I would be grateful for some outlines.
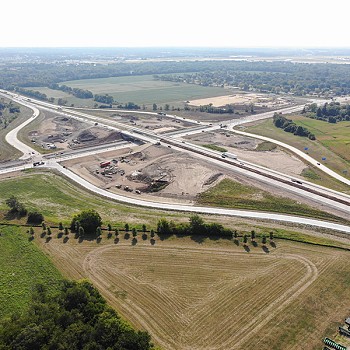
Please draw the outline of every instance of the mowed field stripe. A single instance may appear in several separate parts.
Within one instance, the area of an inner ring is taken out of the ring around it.
[[[250,319],[261,312],[280,295],[287,289],[292,287],[294,282],[302,278],[306,271],[304,265],[298,266],[304,268],[293,273],[284,259],[279,259],[280,263],[279,270],[286,272],[281,274],[278,285],[274,284],[274,277],[269,277],[269,271],[264,272],[253,281],[246,280],[244,286],[234,296],[228,289],[222,293],[218,298],[219,302],[214,305],[208,304],[205,309],[201,311],[203,319],[208,314],[212,314],[211,318],[220,321],[216,328],[209,328],[204,337],[200,335],[200,330],[201,326],[199,321],[197,325],[198,332],[194,331],[193,333],[198,335],[196,343],[202,342],[203,346],[210,341],[213,344],[221,344],[228,337],[233,344],[235,340],[233,334],[237,333],[241,328]],[[271,288],[272,284],[278,288]],[[200,320],[196,316],[195,321]],[[232,305],[234,305],[234,309],[232,311]]]
[[[210,249],[188,249],[173,247],[133,247],[125,245],[109,245],[95,249],[87,255],[83,263],[84,269],[91,280],[107,293],[109,297],[127,317],[130,321],[140,325],[150,332],[157,343],[166,349],[228,349],[239,348],[252,332],[256,332],[310,285],[317,278],[317,269],[310,261],[300,256],[291,254],[271,255],[257,253],[251,254]],[[113,291],[114,286],[127,292],[127,299],[121,300]],[[279,283],[273,284],[273,275],[269,276],[275,270],[283,269],[286,273],[279,275]]]

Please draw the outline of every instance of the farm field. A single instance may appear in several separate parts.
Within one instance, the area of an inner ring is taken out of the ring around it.
[[[90,279],[112,306],[135,327],[149,330],[153,340],[165,350],[190,349],[301,349],[307,341],[308,349],[319,349],[324,336],[333,337],[337,332],[336,324],[346,318],[350,297],[346,287],[350,284],[350,268],[347,263],[349,252],[334,249],[275,240],[273,244],[262,245],[259,240],[254,244],[243,245],[241,239],[236,243],[225,239],[204,240],[170,237],[156,237],[153,241],[141,235],[134,240],[123,234],[109,240],[104,233],[101,241],[79,241],[70,236],[65,240],[54,237],[48,243],[37,235],[34,240],[52,259],[65,276],[74,279],[84,277]]]
[[[119,103],[124,103],[133,102],[140,105],[144,104],[151,107],[153,103],[162,105],[167,103],[171,105],[183,107],[183,103],[188,100],[216,96],[220,96],[225,94],[225,90],[221,88],[211,87],[205,87],[192,84],[177,83],[166,81],[154,80],[152,75],[144,75],[142,76],[133,76],[106,78],[78,80],[61,82],[60,84],[69,86],[73,88],[77,88],[89,90],[94,94],[108,94],[114,97],[115,101]],[[61,97],[67,99],[69,106],[72,102],[76,106],[80,105],[87,106],[93,106],[95,102],[91,99],[78,99],[73,96],[51,89],[38,87],[34,89],[48,95],[46,96],[56,98]]]
[[[348,129],[350,123],[345,121],[335,124],[314,120],[300,116],[288,116],[288,118],[293,119],[297,125],[301,125],[307,127],[310,131],[316,135],[316,141],[312,141],[305,137],[298,137],[286,132],[274,126],[272,120],[268,120],[245,126],[242,130],[248,132],[273,138],[291,145],[301,150],[308,148],[307,152],[311,156],[346,178],[350,178],[350,164],[349,160],[350,148],[350,139]],[[349,190],[340,184],[329,178],[315,167],[311,167],[312,172],[316,174],[313,181],[322,185],[327,185],[335,189],[344,190]],[[326,157],[326,161],[321,159]]]
[[[0,318],[8,316],[14,312],[21,312],[27,306],[31,296],[32,289],[36,284],[40,283],[47,287],[50,291],[55,291],[58,287],[59,282],[62,278],[62,276],[47,256],[36,246],[31,242],[28,241],[28,235],[25,233],[27,229],[14,226],[0,226]]]

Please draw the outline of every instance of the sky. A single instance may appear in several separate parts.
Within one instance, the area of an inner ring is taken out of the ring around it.
[[[314,0],[227,0],[178,0],[174,1],[164,0],[101,0],[97,1],[81,0],[16,0],[2,2],[0,8],[0,22],[1,26],[0,47],[180,47],[290,47],[294,48],[309,47],[350,47],[350,27],[348,22],[350,5],[349,0],[334,0],[330,1]]]

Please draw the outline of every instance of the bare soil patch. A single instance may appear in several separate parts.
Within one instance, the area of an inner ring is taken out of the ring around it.
[[[210,143],[224,148],[237,156],[239,160],[250,162],[293,176],[301,176],[302,171],[307,168],[307,165],[298,158],[286,152],[278,147],[272,150],[266,151],[257,151],[258,145],[262,143],[262,141],[240,135],[236,135],[228,131],[221,131],[197,134],[192,136],[186,136],[186,138],[197,144],[201,145]]]
[[[284,189],[274,186],[268,182],[261,182],[236,171],[235,168],[231,169],[209,162],[205,159],[195,157],[185,152],[180,152],[168,147],[146,144],[139,146],[130,144],[130,148],[125,148],[67,161],[63,163],[66,167],[97,186],[112,192],[126,196],[135,197],[141,196],[145,200],[170,203],[177,203],[196,204],[198,195],[214,186],[226,177],[242,184],[269,192],[272,196],[286,197],[336,215],[342,215],[334,208],[324,208],[322,204],[291,192],[286,193]],[[297,167],[287,155],[281,152],[276,152],[276,161],[275,169],[285,172],[287,168],[293,173]],[[268,166],[271,161],[269,154],[275,152],[257,152],[251,151],[252,162],[259,163],[254,159],[255,153],[262,165]],[[108,165],[101,167],[101,163],[108,163]],[[284,161],[283,170],[280,163]]]
[[[84,148],[113,142],[123,140],[123,136],[120,132],[112,131],[97,125],[94,126],[69,117],[58,115],[51,113],[45,113],[45,119],[38,125],[29,129],[27,135],[28,139],[34,144],[45,150],[51,150],[52,152],[71,149]]]
[[[264,94],[244,93],[228,95],[212,97],[208,98],[193,100],[189,101],[189,104],[195,106],[207,105],[211,104],[215,107],[222,107],[229,104],[238,104],[242,105],[246,104],[248,105],[252,104],[256,106],[268,108],[281,108],[287,106],[291,104],[291,100],[287,98]]]

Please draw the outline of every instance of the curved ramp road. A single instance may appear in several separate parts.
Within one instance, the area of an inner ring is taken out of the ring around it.
[[[59,172],[92,192],[110,199],[129,204],[158,209],[196,213],[200,213],[222,215],[246,218],[252,218],[305,225],[332,230],[336,230],[350,234],[350,226],[343,225],[325,221],[312,219],[301,217],[261,212],[208,207],[194,206],[179,204],[171,204],[148,201],[137,198],[131,198],[109,192],[94,185],[62,166],[54,159],[46,161],[45,167],[58,170]],[[34,106],[28,103],[25,103],[20,100],[18,102],[30,108],[34,111],[33,116],[11,131],[6,136],[6,141],[24,153],[25,158],[29,153],[41,156],[41,154],[34,151],[31,147],[26,145],[17,139],[17,135],[19,130],[28,124],[39,115],[39,110]],[[32,167],[32,164],[14,168],[9,168],[1,172],[7,172],[19,170]]]
[[[350,186],[350,180],[347,179],[320,163],[316,160],[295,147],[289,145],[274,139],[267,137],[250,133],[245,132],[232,129],[232,132],[242,135],[258,139],[276,144],[289,150],[296,154],[307,161],[311,164],[317,167],[324,172],[330,176]]]
[[[18,140],[17,136],[19,131],[24,127],[33,121],[40,113],[40,112],[36,107],[21,102],[21,104],[33,110],[34,113],[33,113],[32,117],[28,119],[24,122],[6,134],[5,140],[11,145],[19,150],[24,154],[19,158],[25,160],[30,158],[34,155],[36,156],[40,156],[42,155],[29,146]]]
[[[264,219],[268,220],[306,225],[340,231],[350,233],[350,227],[348,226],[325,221],[293,216],[269,213],[267,212],[257,212],[245,210],[239,210],[209,207],[194,206],[179,204],[172,204],[146,201],[141,199],[122,196],[114,193],[109,192],[96,186],[55,162],[52,165],[48,164],[49,168],[54,168],[61,172],[64,175],[90,191],[97,194],[114,200],[132,205],[143,206],[151,208],[196,213],[214,214],[238,217],[249,218]]]

